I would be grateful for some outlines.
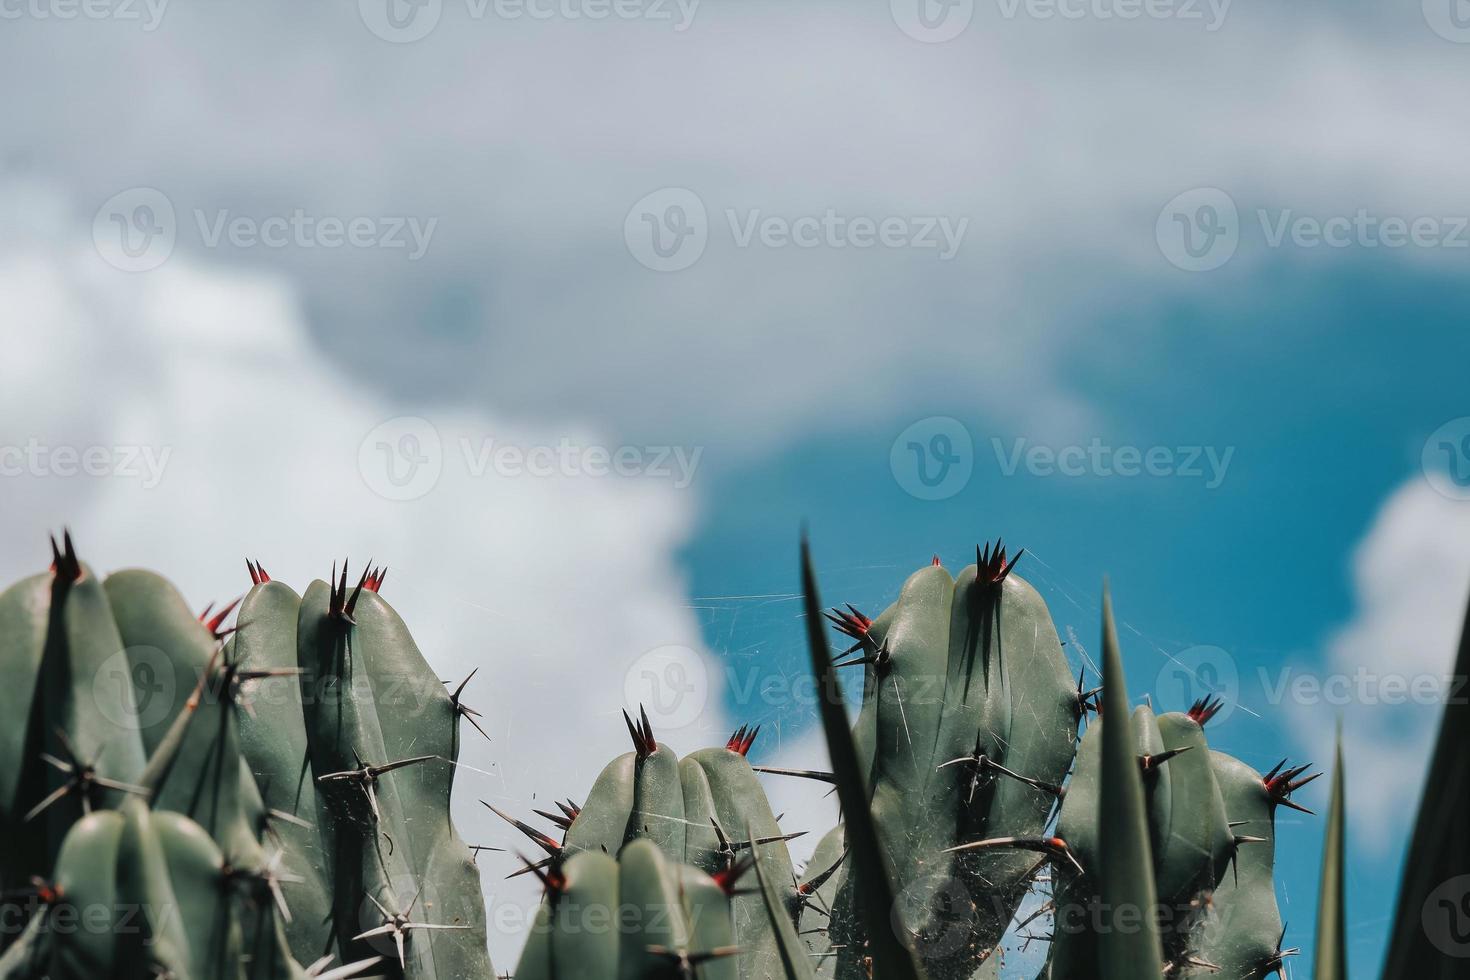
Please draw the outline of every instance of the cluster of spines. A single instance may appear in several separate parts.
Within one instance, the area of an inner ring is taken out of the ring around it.
[[[224,624],[244,598],[239,597],[216,611],[213,602],[209,603],[199,615],[198,620],[209,631],[216,641],[222,641],[236,630],[235,626],[226,628]]]
[[[463,702],[463,694],[466,687],[477,673],[479,668],[475,667],[449,696],[453,710],[472,725],[482,736],[489,740],[489,736],[476,719],[482,717],[480,712],[470,707]],[[445,680],[443,683],[447,686],[450,682]]]
[[[868,634],[873,625],[873,620],[865,615],[851,604],[847,604],[846,610],[834,608],[825,612],[825,616],[837,630],[856,642],[842,654],[849,654],[873,643]]]
[[[744,756],[748,754],[756,739],[761,728],[758,724],[752,728],[742,724],[731,736],[726,742],[726,749]]]
[[[993,548],[987,541],[982,551],[980,546],[976,546],[977,566],[977,581],[994,586],[1000,585],[1010,573],[1026,551],[1023,547],[1012,557],[1007,560],[1007,553],[1002,539],[998,538]]]
[[[77,556],[69,529],[63,529],[62,543],[59,547],[54,534],[50,538],[52,557],[51,570],[59,581],[71,583],[79,580],[84,572]]]
[[[636,723],[626,710],[623,711],[623,717],[630,736],[633,742],[635,752],[639,760],[645,759],[658,751],[658,746],[645,709],[640,704],[639,719]]]
[[[1206,726],[1222,709],[1225,703],[1222,697],[1208,695],[1193,702],[1186,713],[1188,717],[1202,727]]]
[[[1294,810],[1311,815],[1312,811],[1291,799],[1291,794],[1322,776],[1321,772],[1305,775],[1311,767],[1310,763],[1287,768],[1287,760],[1282,758],[1261,780],[1273,804],[1287,807]]]
[[[348,560],[344,559],[339,579],[335,561],[333,567],[328,607],[328,613],[331,618],[351,624],[355,623],[354,617],[357,603],[364,589],[373,592],[378,592],[387,574],[386,568],[375,568],[370,560],[367,564],[354,589],[348,594]]]

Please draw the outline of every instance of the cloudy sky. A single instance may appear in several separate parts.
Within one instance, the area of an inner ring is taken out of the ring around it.
[[[1447,670],[1470,564],[1470,403],[1465,394],[1470,17],[1450,0],[1363,5],[1192,0],[1022,0],[769,3],[727,0],[339,0],[314,4],[0,1],[0,80],[10,93],[0,132],[0,445],[6,448],[0,571],[11,579],[45,564],[44,532],[68,523],[99,568],[151,565],[173,577],[196,606],[241,592],[247,554],[300,588],[344,554],[390,564],[388,593],[445,676],[469,673],[494,740],[467,754],[457,811],[469,839],[507,844],[476,798],[527,810],[537,798],[580,796],[622,738],[618,708],[676,686],[655,720],[681,750],[714,741],[739,722],[763,722],[761,758],[823,762],[799,687],[757,688],[752,679],[801,677],[794,538],[808,521],[829,597],[877,610],[935,552],[958,569],[979,541],[1005,535],[1080,656],[1096,644],[1099,581],[1111,575],[1135,694],[1172,708],[1218,683],[1237,707],[1218,723],[1218,742],[1264,770],[1282,755],[1325,761],[1335,718],[1348,719],[1353,957],[1358,970],[1376,966],[1436,705],[1385,694],[1384,678],[1435,678]],[[1311,947],[1319,821],[1284,826],[1280,895],[1294,944]],[[771,785],[778,807],[823,829],[822,803],[800,787]],[[512,913],[493,934],[498,967],[511,967],[520,941]],[[530,896],[500,883],[487,867],[487,893],[514,913]]]

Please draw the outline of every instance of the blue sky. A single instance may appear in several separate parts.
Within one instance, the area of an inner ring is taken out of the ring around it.
[[[1283,716],[1293,706],[1270,704],[1257,672],[1320,665],[1327,636],[1354,614],[1349,561],[1387,496],[1405,480],[1422,480],[1420,453],[1429,433],[1464,409],[1457,358],[1426,357],[1426,352],[1468,349],[1457,320],[1466,300],[1464,279],[1344,262],[1342,267],[1296,274],[1280,269],[1220,288],[1146,300],[1149,311],[1109,311],[1120,322],[1158,317],[1204,340],[1157,352],[1095,391],[1110,420],[1095,431],[1107,445],[1236,447],[1224,480],[1216,490],[1185,477],[1004,476],[989,435],[1010,444],[1025,428],[993,424],[956,392],[928,392],[881,425],[823,435],[757,465],[717,473],[697,532],[686,553],[695,596],[769,595],[795,591],[794,539],[800,521],[809,521],[828,601],[851,601],[871,614],[892,600],[906,575],[937,553],[952,570],[974,560],[973,543],[1000,536],[1033,552],[1018,568],[1046,594],[1060,630],[1069,626],[1096,651],[1100,581],[1109,575],[1119,615],[1140,634],[1123,637],[1133,694],[1176,690],[1154,681],[1171,656],[1199,643],[1228,650],[1242,678],[1242,703],[1261,717],[1237,713],[1217,731],[1214,743],[1264,771],[1284,755],[1314,761]],[[912,420],[932,414],[964,419],[977,439],[975,473],[966,489],[943,501],[919,501],[901,489],[889,470],[889,444]],[[1366,975],[1379,959],[1412,807],[1402,803],[1385,848],[1352,846],[1349,923],[1354,966]],[[756,650],[800,671],[804,652],[792,601],[710,601],[703,615],[710,644],[720,650]],[[1310,967],[1321,820],[1282,811],[1279,890],[1292,944],[1307,948],[1299,971]],[[1101,337],[1073,358],[1085,384],[1087,363],[1119,356],[1118,344]],[[1217,313],[1240,288],[1250,289],[1250,313]],[[1302,709],[1329,731],[1337,712],[1327,706]],[[1325,784],[1302,791],[1310,807],[1325,803]],[[776,710],[790,735],[804,712]]]
[[[0,31],[0,81],[16,92],[0,141],[0,320],[0,446],[140,447],[169,455],[160,483],[118,471],[87,479],[46,468],[7,479],[0,570],[8,580],[44,564],[43,531],[69,524],[98,568],[151,565],[174,577],[196,605],[239,593],[242,555],[302,586],[344,552],[390,563],[393,600],[444,674],[516,677],[516,696],[482,693],[495,741],[470,749],[454,811],[471,836],[505,845],[476,798],[525,812],[546,796],[579,795],[606,760],[646,659],[672,649],[707,682],[698,711],[660,725],[680,751],[717,740],[743,720],[780,724],[756,751],[821,764],[802,709],[744,703],[726,673],[801,669],[794,542],[808,523],[828,596],[876,612],[932,553],[958,569],[986,538],[1029,549],[1021,567],[1084,647],[1096,644],[1099,583],[1111,576],[1135,695],[1156,694],[1169,657],[1223,657],[1240,681],[1240,709],[1214,726],[1219,743],[1264,769],[1284,755],[1324,762],[1335,708],[1268,696],[1259,675],[1432,674],[1446,669],[1470,573],[1470,506],[1424,475],[1425,441],[1469,412],[1464,383],[1470,108],[1463,98],[1469,37],[1439,0],[1330,11],[1321,5],[1153,5],[1162,15],[1123,20],[1100,0],[1048,17],[1046,4],[953,4],[952,37],[915,27],[910,1],[782,4],[703,0],[685,23],[669,4],[633,3],[629,19],[509,17],[469,0],[422,4],[419,38],[384,31],[383,1],[149,6],[141,23],[106,2],[69,21],[38,0]],[[1434,707],[1354,703],[1348,705],[1354,966],[1375,965]],[[484,470],[486,440],[514,447],[678,447],[700,455],[688,486],[646,469],[619,478]],[[1061,450],[1095,443],[1184,463],[1195,446],[1230,454],[1222,477],[1006,474],[992,441]],[[939,501],[909,494],[890,463],[898,434],[937,416],[954,419],[972,441],[969,481]],[[1319,824],[1306,820],[1283,828],[1281,895],[1295,944],[1311,947]],[[435,461],[405,496],[381,467],[407,435]],[[492,908],[527,909],[534,890],[485,876]],[[512,966],[522,933],[513,918],[491,931],[498,968]],[[820,820],[797,789],[771,787],[779,808]]]

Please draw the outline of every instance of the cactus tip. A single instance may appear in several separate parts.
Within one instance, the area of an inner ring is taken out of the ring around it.
[[[755,741],[760,729],[759,725],[752,728],[742,724],[727,741],[726,746],[727,750],[746,756]]]
[[[1292,793],[1320,777],[1322,772],[1304,775],[1311,766],[1310,763],[1287,768],[1287,759],[1283,759],[1263,777],[1263,784],[1273,805],[1281,805],[1310,815],[1314,812],[1290,799]]]
[[[1224,699],[1220,697],[1213,697],[1207,694],[1205,697],[1195,700],[1187,712],[1187,716],[1202,727],[1208,724],[1224,707]]]
[[[645,709],[640,705],[639,712],[640,716],[639,721],[635,722],[624,709],[623,714],[625,724],[632,739],[637,756],[640,761],[657,752],[658,747]]]
[[[223,628],[224,622],[242,601],[244,597],[238,597],[215,613],[212,601],[200,614],[199,621],[211,634],[216,641],[222,640],[231,633],[235,631],[235,627]]]
[[[251,577],[252,585],[258,585],[270,582],[271,578],[258,560],[253,562],[247,558],[246,562],[248,571]]]
[[[349,595],[347,582],[348,576],[348,559],[344,558],[339,579],[336,565],[334,561],[328,608],[329,617],[355,626],[355,614],[356,606],[373,570],[371,561],[366,565],[357,585]],[[381,575],[378,579],[379,586],[382,580]]]
[[[825,612],[824,615],[837,630],[857,642],[842,653],[843,656],[862,647],[872,647],[873,641],[868,635],[874,621],[862,613],[849,602],[845,610],[834,608]]]
[[[82,577],[82,570],[69,529],[64,528],[62,542],[59,547],[54,534],[50,539],[52,555],[51,571],[55,573],[57,580],[66,583],[74,583]]]
[[[1005,580],[1025,552],[1024,548],[1019,550],[1014,556],[1007,559],[1007,553],[1002,539],[998,537],[993,549],[987,541],[983,549],[977,544],[977,580],[985,584],[996,586]]]

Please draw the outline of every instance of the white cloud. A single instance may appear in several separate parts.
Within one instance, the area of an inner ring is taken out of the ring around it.
[[[1351,826],[1356,840],[1378,849],[1406,838],[1443,707],[1411,692],[1413,683],[1443,682],[1452,669],[1470,583],[1470,508],[1435,491],[1419,477],[1398,488],[1384,504],[1354,555],[1352,567],[1356,608],[1353,618],[1329,639],[1322,671],[1323,697],[1311,696],[1308,703],[1292,703],[1292,726],[1314,759],[1331,759],[1335,716],[1342,713]],[[1394,688],[1395,683],[1411,686],[1408,694]]]
[[[162,482],[150,490],[134,477],[5,476],[0,577],[7,582],[46,567],[45,532],[71,525],[82,557],[103,572],[134,566],[152,567],[173,579],[193,606],[231,598],[248,588],[244,558],[259,558],[273,576],[301,590],[349,552],[356,568],[372,557],[391,569],[384,595],[403,615],[432,665],[450,679],[480,668],[466,701],[483,712],[491,744],[467,729],[454,813],[467,841],[527,848],[519,836],[477,803],[482,797],[525,816],[554,797],[583,796],[601,766],[627,747],[621,719],[625,671],[644,650],[673,644],[706,654],[673,555],[689,534],[694,508],[691,495],[657,479],[471,477],[455,440],[494,437],[524,445],[598,439],[594,429],[560,430],[508,422],[484,413],[412,408],[434,419],[446,449],[442,478],[429,495],[406,504],[387,501],[370,490],[358,468],[358,446],[373,426],[403,411],[343,373],[333,351],[314,349],[305,334],[297,297],[280,278],[179,261],[147,275],[120,274],[62,234],[0,239],[0,292],[10,301],[0,331],[0,446],[141,446],[169,452]],[[728,734],[715,669],[704,709],[685,730],[659,733],[683,752]],[[486,893],[513,907],[531,907],[539,896],[529,877],[502,882],[513,865],[507,855],[482,854]],[[490,933],[498,968],[512,968],[522,940],[512,914],[508,931]]]
[[[399,252],[255,248],[230,257],[294,272],[317,330],[351,363],[402,389],[501,399],[531,412],[597,415],[615,428],[761,447],[829,427],[855,426],[929,398],[971,406],[1037,436],[1078,427],[1096,409],[1065,382],[1089,347],[1098,309],[1137,309],[1140,299],[1199,289],[1230,303],[1238,273],[1256,261],[1458,259],[1447,249],[1264,251],[1255,208],[1306,214],[1464,215],[1470,207],[1459,168],[1470,151],[1470,107],[1460,97],[1464,52],[1431,33],[1414,3],[1355,18],[1234,5],[1220,30],[1180,20],[1005,17],[1006,4],[978,4],[971,28],[947,45],[920,44],[896,29],[886,5],[707,3],[685,32],[655,23],[470,19],[462,3],[445,3],[441,26],[419,44],[389,45],[365,29],[353,4],[173,5],[152,34],[116,24],[11,23],[0,43],[0,82],[29,94],[6,120],[12,145],[36,147],[35,166],[76,181],[93,206],[127,185],[159,186],[180,209],[180,256],[201,250],[192,209],[258,216],[303,208],[316,215],[405,214],[441,217],[427,256],[412,264]],[[971,221],[959,258],[943,264],[930,252],[736,248],[724,211],[791,218],[831,208],[848,215],[959,215]],[[1153,235],[1164,202],[1201,185],[1230,190],[1249,232],[1238,256],[1222,272],[1190,276],[1164,262]],[[710,247],[689,271],[658,275],[636,264],[621,239],[630,205],[662,185],[693,188],[712,216]],[[1136,325],[1111,325],[1128,357],[1088,359],[1090,377],[1136,368]]]

